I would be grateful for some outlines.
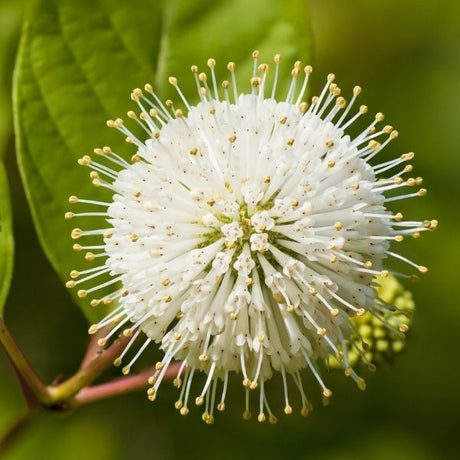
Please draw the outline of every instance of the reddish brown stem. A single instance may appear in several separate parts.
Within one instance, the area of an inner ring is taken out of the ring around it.
[[[73,399],[71,404],[77,406],[90,403],[97,401],[124,394],[133,391],[147,388],[148,384],[148,378],[154,373],[155,369],[153,368],[144,371],[136,375],[119,378],[103,384],[83,388]],[[180,366],[180,363],[172,364],[165,373],[163,380],[168,380],[176,376]]]
[[[136,375],[119,378],[107,383],[92,386],[88,386],[98,378],[113,362],[120,354],[131,338],[122,335],[111,344],[108,348],[104,349],[98,345],[99,336],[92,339],[78,371],[72,376],[61,383],[45,386],[36,375],[17,346],[3,321],[0,318],[0,341],[18,376],[29,408],[29,412],[33,412],[40,405],[51,410],[64,410],[78,407],[78,406],[147,387],[148,383],[148,378],[154,371],[153,369],[144,371]],[[168,368],[163,378],[168,379],[177,374],[179,364],[174,364]],[[11,432],[13,437],[14,433],[14,427]],[[22,423],[18,423],[19,428]]]
[[[102,349],[94,355],[92,359],[88,359],[86,365],[78,370],[73,376],[58,385],[52,385],[47,387],[48,391],[52,398],[53,404],[63,403],[67,402],[83,388],[90,384],[101,375],[103,371],[107,369],[119,355],[130,339],[122,335],[112,343],[110,347],[106,349]]]
[[[148,387],[148,379],[153,373],[155,369],[149,369],[136,375],[118,378],[110,382],[83,388],[72,400],[72,406],[77,406],[109,398],[110,397],[123,394],[132,391]]]
[[[45,386],[36,374],[14,340],[2,318],[0,318],[0,342],[17,375],[23,389],[26,400],[28,404],[33,405],[33,400],[34,398],[41,403],[46,404],[51,402],[49,394]]]
[[[98,340],[104,337],[109,329],[110,328],[102,328],[92,335],[91,334],[85,354],[80,365],[80,369],[85,367],[94,357],[102,351],[102,347],[98,344]]]
[[[27,404],[27,412],[16,421],[0,440],[0,453],[5,451],[20,434],[24,432],[32,418],[37,413],[40,406],[49,410],[64,410],[77,408],[82,405],[115,396],[147,387],[149,377],[155,371],[151,368],[136,375],[119,378],[107,383],[92,386],[88,386],[98,378],[113,362],[117,358],[131,338],[123,335],[118,338],[106,350],[98,345],[99,336],[92,338],[86,352],[79,369],[74,375],[61,383],[45,386],[33,370],[10,334],[3,320],[0,317],[0,343],[12,365],[22,387]],[[180,363],[176,363],[168,368],[163,378],[170,379],[177,374]]]

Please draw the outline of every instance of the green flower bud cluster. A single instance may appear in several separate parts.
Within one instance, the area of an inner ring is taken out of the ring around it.
[[[356,332],[346,344],[349,363],[352,367],[363,365],[367,366],[371,372],[375,370],[377,364],[391,361],[395,356],[403,351],[405,347],[405,333],[409,327],[415,308],[411,292],[407,290],[398,282],[396,278],[390,275],[386,277],[379,277],[374,280],[380,286],[376,289],[380,299],[387,304],[394,305],[396,311],[392,312],[387,310],[385,314],[378,317],[368,312],[361,316],[355,316],[350,320]],[[328,368],[339,369],[343,367],[332,355],[327,361]]]

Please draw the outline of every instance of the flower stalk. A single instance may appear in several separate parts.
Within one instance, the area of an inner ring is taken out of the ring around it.
[[[137,390],[148,386],[148,377],[152,374],[153,370],[146,370],[128,377],[122,377],[106,383],[90,386],[113,362],[127,344],[128,338],[122,335],[112,343],[110,347],[104,348],[95,345],[93,340],[88,344],[88,348],[79,370],[69,378],[57,384],[45,385],[35,372],[19,348],[3,320],[0,318],[0,343],[13,367],[21,384],[28,409],[27,414],[35,412],[38,407],[52,411],[74,409],[80,406],[118,395]],[[171,368],[171,375],[178,370]],[[165,376],[166,380],[170,377],[169,373]]]
[[[0,454],[6,452],[27,429],[37,416],[44,410],[58,412],[75,410],[81,406],[147,387],[149,377],[153,371],[149,369],[132,376],[119,378],[112,381],[92,386],[88,386],[103,373],[105,369],[111,365],[114,358],[126,344],[126,338],[122,337],[114,341],[111,347],[104,350],[100,347],[95,347],[94,340],[88,344],[88,348],[79,370],[71,377],[58,384],[45,385],[37,375],[19,348],[2,319],[0,317],[0,343],[13,367],[21,385],[26,403],[26,409],[0,437]],[[171,372],[164,378],[169,377],[178,370],[171,368]]]
[[[139,373],[139,374],[118,378],[110,382],[92,386],[88,386],[84,388],[77,394],[73,398],[71,402],[73,408],[117,396],[137,390],[146,389],[148,385],[148,378],[154,373],[155,369],[151,368]],[[179,366],[178,362],[175,365],[168,368],[168,372],[165,378],[174,378],[177,373]]]
[[[111,346],[106,349],[98,349],[92,359],[88,360],[87,364],[79,369],[75,374],[63,382],[57,385],[51,385],[47,387],[48,392],[51,396],[53,404],[65,404],[71,402],[71,399],[81,390],[90,384],[102,374],[113,362],[120,352],[126,345],[127,339],[122,336],[114,341]]]
[[[30,424],[40,413],[40,409],[53,412],[71,411],[75,410],[81,406],[148,387],[148,379],[153,373],[152,369],[145,370],[138,374],[119,378],[100,384],[90,386],[113,362],[127,344],[128,338],[122,335],[105,349],[99,346],[94,338],[89,341],[87,349],[79,369],[76,373],[67,379],[57,384],[45,385],[33,369],[14,339],[2,318],[0,318],[0,343],[14,370],[21,385],[26,403],[26,409],[22,415],[16,419],[0,438],[0,453],[5,452],[25,431]],[[172,365],[164,379],[168,379],[177,373],[177,369]]]
[[[25,398],[29,406],[33,405],[33,400],[37,401],[42,405],[52,404],[52,399],[46,387],[34,371],[13,338],[2,318],[0,318],[0,342],[17,375],[23,389]]]

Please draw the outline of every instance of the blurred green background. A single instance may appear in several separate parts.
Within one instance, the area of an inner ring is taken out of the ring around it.
[[[212,426],[203,425],[196,413],[183,418],[172,408],[176,392],[166,384],[154,405],[148,403],[143,392],[84,407],[72,415],[42,414],[4,457],[8,459],[116,460],[124,458],[191,459],[278,458],[331,460],[366,459],[452,459],[458,456],[457,434],[460,399],[458,392],[458,327],[460,320],[458,281],[459,244],[458,239],[459,156],[460,136],[460,3],[453,0],[438,1],[394,0],[312,0],[310,4],[314,34],[316,86],[327,72],[336,72],[338,82],[345,92],[358,83],[365,89],[361,99],[373,112],[383,111],[387,121],[399,130],[401,137],[388,148],[393,155],[412,150],[416,152],[415,174],[424,176],[429,195],[397,208],[414,217],[439,219],[440,224],[436,233],[423,235],[422,240],[405,242],[404,254],[430,268],[420,283],[410,285],[418,306],[406,352],[395,364],[367,377],[368,389],[361,394],[340,375],[330,377],[335,396],[330,406],[324,409],[317,399],[316,410],[306,420],[297,415],[283,417],[276,426],[241,421],[242,395],[235,391],[228,411]],[[0,0],[0,140],[6,149],[14,213],[16,250],[14,278],[6,310],[6,321],[39,375],[49,383],[59,374],[71,375],[85,348],[87,324],[44,257],[35,235],[15,163],[10,101],[11,75],[20,31],[23,1]],[[6,359],[0,355],[0,432],[6,429],[23,410],[22,396]]]

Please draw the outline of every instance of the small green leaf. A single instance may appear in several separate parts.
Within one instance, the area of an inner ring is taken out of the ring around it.
[[[4,165],[0,161],[0,317],[3,317],[3,309],[9,289],[11,281],[13,266],[13,258],[14,246],[12,228],[12,220],[7,177]]]
[[[286,62],[284,74],[288,75],[294,60],[308,57],[310,50],[310,32],[306,0],[273,1],[257,0],[204,0],[199,2],[144,0],[129,5],[125,0],[40,0],[35,2],[26,19],[15,76],[15,122],[18,138],[19,165],[41,243],[48,257],[62,279],[67,279],[69,271],[86,263],[81,256],[73,253],[69,236],[72,226],[62,217],[69,208],[67,197],[73,195],[99,200],[110,199],[110,195],[90,186],[86,169],[76,166],[76,160],[96,147],[107,145],[122,153],[132,154],[120,136],[105,128],[105,119],[118,117],[133,107],[129,99],[132,88],[151,82],[162,99],[174,94],[174,89],[168,83],[168,75],[178,76],[183,91],[193,101],[197,99],[194,81],[189,70],[192,63],[206,68],[207,57],[214,57],[220,66],[217,70],[219,78],[226,78],[226,61],[236,61],[240,80],[247,90],[252,61],[251,50],[261,50],[261,62],[271,62],[275,52],[283,53]],[[71,221],[76,228],[103,228],[104,223],[79,218]],[[89,318],[93,319],[99,314],[88,306],[88,299],[76,299]]]

